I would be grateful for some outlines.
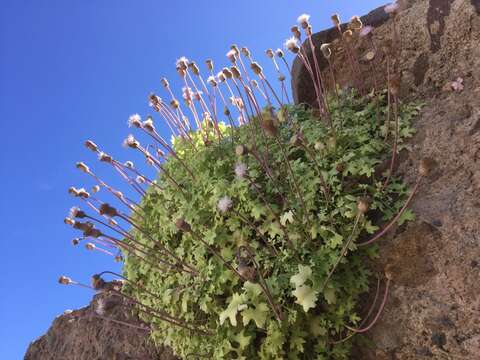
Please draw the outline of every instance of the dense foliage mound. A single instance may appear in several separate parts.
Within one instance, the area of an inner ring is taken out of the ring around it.
[[[358,306],[360,296],[368,291],[374,277],[367,265],[368,260],[376,256],[376,246],[356,246],[377,231],[378,225],[392,218],[405,202],[407,188],[393,177],[387,182],[375,169],[388,156],[391,146],[385,139],[388,132],[394,135],[394,125],[377,121],[386,117],[387,107],[383,98],[361,97],[345,90],[339,97],[330,99],[329,108],[334,131],[313,112],[302,106],[286,106],[276,110],[269,106],[244,126],[231,127],[220,123],[221,138],[213,130],[191,132],[191,142],[179,137],[173,141],[174,156],[169,156],[163,164],[163,174],[148,190],[141,203],[141,215],[132,215],[137,225],[132,234],[135,241],[155,250],[139,256],[125,256],[124,276],[130,280],[124,292],[146,306],[139,307],[141,317],[153,326],[154,340],[172,347],[177,354],[185,358],[242,359],[347,359],[353,338],[349,329],[361,324]],[[418,110],[417,105],[400,105],[398,120],[398,145],[402,148],[402,140],[412,135],[411,120]],[[413,216],[406,210],[399,219],[400,224]],[[173,249],[174,257],[166,254],[166,249]],[[204,141],[206,133],[211,140]]]

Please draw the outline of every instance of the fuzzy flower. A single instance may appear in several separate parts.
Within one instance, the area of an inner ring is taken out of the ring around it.
[[[141,126],[141,118],[139,114],[134,114],[130,116],[128,120],[128,126],[131,127],[135,127],[140,128]]]
[[[233,203],[230,197],[226,196],[223,197],[219,199],[217,206],[218,210],[222,213],[227,213],[231,208]]]
[[[150,117],[148,117],[144,122],[143,120],[142,126],[144,129],[150,132],[151,132],[155,131],[154,122],[153,124],[153,119]]]
[[[217,86],[217,83],[214,76],[209,76],[207,79],[207,83],[208,83],[213,87]]]
[[[242,179],[246,176],[248,168],[247,167],[244,163],[240,162],[237,162],[234,169],[235,173],[238,178]]]
[[[372,33],[372,32],[374,28],[372,26],[368,25],[366,26],[365,26],[360,30],[359,35],[360,37],[364,37]]]
[[[285,41],[284,46],[286,49],[294,53],[298,53],[299,49],[298,44],[298,39],[295,37],[291,37]]]
[[[136,140],[133,135],[129,134],[131,135],[126,136],[128,137],[123,141],[123,146],[126,147],[137,148],[139,144]]]
[[[177,59],[176,63],[176,67],[178,67],[182,69],[182,70],[186,70],[189,63],[189,60],[185,57],[183,56],[178,59]]]
[[[231,62],[235,62],[236,61],[236,57],[237,53],[234,49],[229,50],[226,54],[226,56]]]
[[[103,162],[106,162],[111,163],[113,159],[111,156],[103,152],[100,152],[98,155],[98,159]]]
[[[282,51],[279,47],[278,49],[276,49],[275,53],[277,57],[282,58],[284,57],[284,53],[283,50]]]
[[[456,92],[461,92],[464,88],[463,82],[463,78],[458,77],[455,81],[451,82],[451,88]]]
[[[183,87],[182,90],[182,97],[187,101],[191,101],[192,99],[193,93],[191,88],[189,87]]]
[[[387,14],[391,14],[392,15],[399,11],[400,5],[396,2],[394,2],[390,4],[385,6],[384,9],[384,10]]]
[[[297,18],[297,22],[301,25],[302,25],[302,27],[306,28],[307,25],[308,27],[308,22],[310,18],[310,15],[308,14],[302,14]]]

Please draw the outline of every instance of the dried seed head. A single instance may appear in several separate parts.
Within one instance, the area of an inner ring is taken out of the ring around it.
[[[213,69],[213,61],[212,59],[208,59],[205,61],[207,66],[208,70],[212,71]]]
[[[69,187],[68,192],[69,194],[74,196],[77,197],[78,195],[78,189],[76,189],[76,188],[72,186],[73,187]]]
[[[357,207],[358,211],[362,214],[364,214],[368,212],[371,201],[371,199],[367,197],[362,197],[358,200]]]
[[[302,27],[304,29],[308,28],[309,24],[309,21],[310,15],[306,14],[301,14],[297,19],[297,21]]]
[[[284,81],[286,78],[284,74],[280,73],[278,75],[278,80],[280,81]]]
[[[76,168],[83,172],[84,172],[88,174],[90,173],[90,169],[89,168],[85,163],[81,162],[77,162],[76,164]]]
[[[179,100],[174,99],[173,98],[170,102],[171,107],[175,109],[178,109],[180,105],[178,101]]]
[[[267,57],[272,58],[274,57],[274,53],[272,49],[268,49],[264,52],[266,52]]]
[[[93,288],[98,291],[104,289],[107,284],[101,277],[100,275],[96,274],[94,274],[91,279],[91,283]]]
[[[100,189],[101,189],[99,185],[96,185],[92,187],[91,191],[92,193],[96,193],[100,191]]]
[[[230,69],[231,72],[236,79],[240,79],[241,78],[241,74],[237,67],[235,66],[231,66]]]
[[[208,83],[213,87],[215,87],[219,84],[216,81],[214,76],[209,76],[207,79],[207,83]]]
[[[320,49],[323,55],[326,59],[328,59],[330,58],[332,53],[331,48],[331,44],[329,43],[325,43],[320,46]]]
[[[374,28],[372,26],[366,25],[368,26],[365,26],[360,30],[359,35],[360,37],[364,37],[369,36],[372,34]]]
[[[92,226],[93,227],[88,228],[83,231],[84,236],[87,237],[97,238],[103,236],[102,232],[100,230],[96,229]]]
[[[72,226],[76,225],[75,224],[75,220],[71,219],[73,218],[67,217],[65,218],[64,219],[64,224]]]
[[[236,44],[232,44],[230,47],[231,50],[235,51],[236,55],[239,55],[240,51],[237,45]]]
[[[153,122],[153,118],[150,116],[148,116],[146,120],[142,123],[142,127],[149,132],[153,132],[155,131],[155,127]]]
[[[175,223],[176,226],[178,230],[180,230],[184,232],[190,232],[191,230],[191,226],[182,218],[178,218]]]
[[[160,79],[162,85],[166,88],[169,88],[169,84],[168,80],[164,77],[162,79],[161,77],[161,81]]]
[[[140,184],[144,184],[146,181],[144,177],[139,175],[139,176],[136,177],[136,182]]]
[[[248,48],[246,47],[242,47],[240,51],[241,51],[242,54],[246,57],[250,57],[251,54]]]
[[[82,198],[86,199],[90,197],[90,194],[83,188],[79,189],[78,188],[77,195],[77,196]]]
[[[77,246],[80,242],[81,239],[79,238],[75,238],[71,240],[71,242],[73,246]]]
[[[332,23],[333,21],[334,26],[339,26],[341,22],[340,19],[339,15],[337,14],[333,14],[331,17]]]
[[[232,49],[230,50],[226,53],[226,57],[233,63],[237,62],[236,61],[236,57],[237,53],[235,50]]]
[[[225,78],[230,79],[234,76],[233,75],[229,68],[224,67],[222,70],[222,72]]]
[[[252,78],[251,83],[254,88],[258,88],[258,83],[254,78],[253,80]]]
[[[181,67],[177,67],[176,70],[179,75],[181,78],[185,78],[186,76],[186,69],[185,69]]]
[[[93,229],[94,228],[94,224],[92,222],[86,221],[88,222],[75,221],[73,225],[73,226],[75,229],[84,231],[89,229]]]
[[[298,45],[298,41],[296,37],[291,37],[285,41],[284,46],[285,48],[295,54],[297,54],[298,53],[300,49]]]
[[[132,169],[134,168],[134,163],[131,161],[126,161],[124,164],[125,167]]]
[[[233,204],[233,203],[230,197],[226,196],[220,198],[217,204],[217,207],[220,212],[224,214],[228,212],[231,208]]]
[[[356,31],[362,30],[363,24],[359,16],[354,16],[350,19],[349,28]]]
[[[277,134],[278,130],[273,119],[269,118],[264,118],[260,125],[267,135],[271,137],[275,137]]]
[[[181,69],[183,70],[187,70],[187,69],[189,62],[187,58],[183,56],[177,60],[176,63],[176,67]]]
[[[293,26],[291,27],[291,31],[293,35],[293,36],[296,40],[300,40],[301,38],[301,33],[298,27],[299,26]]]
[[[235,169],[234,167],[235,174],[238,178],[243,179],[246,175],[248,171],[248,170],[247,166],[243,163],[241,162],[237,162],[235,165]]]
[[[141,118],[139,114],[134,114],[130,116],[128,120],[128,125],[129,127],[133,127],[140,128],[141,126]]]
[[[96,247],[95,244],[94,244],[90,242],[85,244],[85,248],[90,251],[95,250]]]
[[[68,277],[62,275],[62,276],[59,277],[58,282],[63,285],[68,285],[72,283],[73,283],[72,279]]]
[[[89,149],[94,152],[97,152],[98,151],[98,147],[93,141],[89,140],[85,141],[84,145]]]
[[[221,71],[217,73],[217,78],[219,82],[223,82],[226,81],[226,78],[222,71]]]
[[[425,177],[429,176],[432,171],[436,168],[437,164],[437,163],[434,159],[426,157],[427,158],[424,158],[420,161],[418,170],[420,176]]]
[[[349,29],[345,31],[342,36],[343,36],[344,40],[347,42],[352,42],[353,40],[353,32]]]
[[[276,49],[275,53],[277,57],[282,58],[284,57],[284,52],[279,48],[277,49]]]
[[[129,134],[131,135],[126,136],[128,137],[123,141],[123,146],[125,147],[129,147],[134,149],[138,148],[139,144],[136,140],[133,135]]]
[[[72,207],[69,211],[69,218],[84,218],[86,217],[86,213],[79,208],[77,207]]]
[[[195,62],[190,62],[192,63],[188,63],[190,64],[188,65],[193,74],[197,75],[197,77],[200,73],[200,71],[198,67]]]
[[[103,152],[100,152],[98,155],[98,159],[102,162],[104,162],[111,163],[113,160],[113,158],[109,155]]]
[[[250,67],[255,74],[257,75],[261,75],[263,71],[262,67],[256,62],[254,61],[255,62],[251,62]]]
[[[237,145],[235,149],[235,152],[237,156],[244,156],[248,154],[248,148],[244,145],[240,145],[242,144],[238,145]]]
[[[110,217],[113,217],[118,216],[118,213],[116,209],[108,204],[109,203],[104,203],[100,206],[99,211],[100,215],[106,215]]]

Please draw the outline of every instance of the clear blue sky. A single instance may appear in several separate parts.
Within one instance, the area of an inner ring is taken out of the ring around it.
[[[93,272],[114,268],[109,257],[70,246],[70,241],[76,234],[61,221],[75,201],[65,192],[69,185],[92,185],[74,167],[76,161],[85,160],[108,173],[83,146],[83,141],[92,138],[113,154],[124,160],[131,155],[119,145],[127,134],[126,120],[131,113],[149,113],[146,97],[150,91],[160,91],[159,78],[164,75],[173,80],[177,78],[174,67],[175,59],[183,55],[201,62],[211,56],[218,66],[226,63],[225,53],[232,43],[248,46],[261,59],[266,48],[281,46],[297,16],[304,12],[311,14],[314,31],[330,27],[330,15],[338,10],[344,20],[355,14],[362,14],[386,2],[379,0],[318,0],[314,1],[296,0],[178,1],[130,0],[0,0],[0,133],[2,137],[0,155],[0,226],[1,261],[0,267],[0,360],[21,360],[28,343],[44,333],[55,317],[66,309],[79,308],[88,303],[92,295],[88,290],[58,286],[57,277],[65,273],[77,279],[87,281]]]

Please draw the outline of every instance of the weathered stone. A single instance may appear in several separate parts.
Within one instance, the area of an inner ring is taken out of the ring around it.
[[[421,158],[427,156],[437,160],[440,168],[422,186],[412,205],[417,218],[415,222],[394,230],[379,242],[381,257],[378,266],[379,272],[387,262],[392,265],[394,280],[387,306],[379,322],[367,335],[375,345],[374,349],[358,348],[356,358],[364,360],[381,358],[402,360],[426,358],[477,360],[480,353],[480,287],[478,262],[480,258],[480,6],[479,0],[412,0],[403,3],[404,7],[395,20],[401,40],[400,51],[396,63],[402,74],[401,101],[420,100],[426,104],[415,124],[417,132],[410,142],[411,150],[403,153],[399,160],[397,173],[412,184],[417,176],[416,166]],[[333,70],[337,83],[341,86],[355,85],[342,43],[337,38],[337,30],[331,29],[314,35],[315,46],[319,48],[322,42],[332,42],[334,46],[332,58]],[[294,63],[292,85],[296,102],[315,106],[315,95],[311,81],[301,61],[297,59]],[[364,25],[374,25],[373,42],[379,48],[384,41],[392,37],[392,18],[375,21],[363,18]],[[374,73],[379,87],[386,84],[386,57],[379,49],[374,60]],[[368,64],[359,63],[365,91],[374,85],[372,72]],[[360,55],[371,49],[372,43],[363,38],[355,40],[355,53]],[[442,91],[445,85],[459,77],[463,79],[464,90],[459,91]],[[324,59],[318,54],[326,83],[331,87],[330,71]]]
[[[132,315],[132,307],[123,298],[113,294],[100,293],[95,296],[90,305],[84,308],[58,316],[54,321],[47,333],[31,343],[23,360],[173,360],[177,359],[170,350],[156,347],[149,341],[147,326]],[[115,321],[121,321],[134,325],[129,326]],[[99,312],[99,303],[101,303],[101,309]]]

